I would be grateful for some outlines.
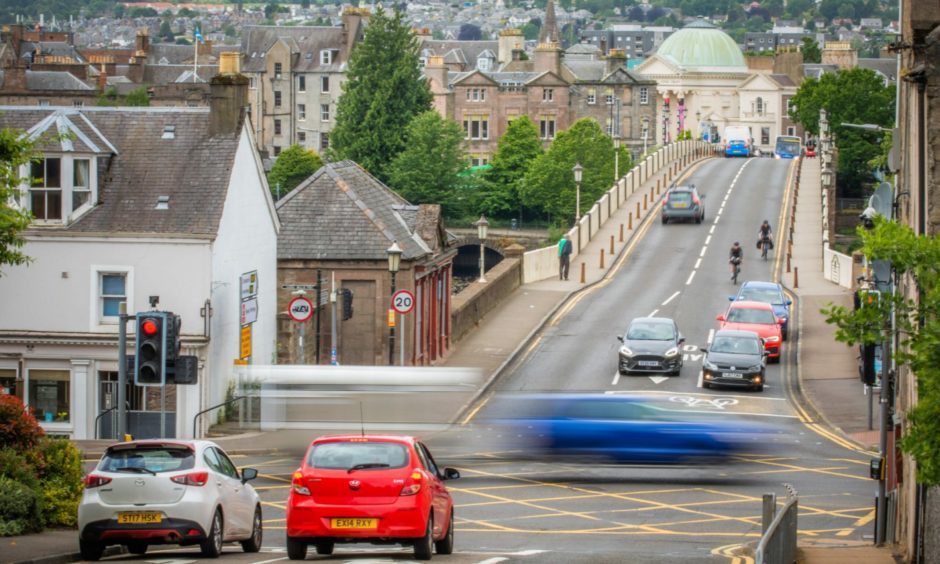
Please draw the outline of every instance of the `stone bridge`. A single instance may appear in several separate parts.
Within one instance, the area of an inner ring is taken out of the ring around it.
[[[548,230],[524,230],[490,229],[487,239],[483,240],[485,267],[487,271],[501,262],[506,255],[506,249],[512,245],[520,245],[524,250],[528,250],[545,246],[548,241]],[[479,276],[480,240],[477,235],[476,229],[447,229],[457,237],[453,245],[459,251],[454,260],[454,275],[460,277]]]

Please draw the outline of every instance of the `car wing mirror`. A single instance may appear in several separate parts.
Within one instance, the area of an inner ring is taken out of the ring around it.
[[[716,320],[720,321],[724,321],[726,320],[725,315],[721,314],[720,314],[716,316]]]
[[[246,468],[242,470],[242,476],[241,480],[243,484],[248,481],[256,479],[258,474],[257,470],[253,468]]]
[[[449,467],[444,469],[444,480],[452,480],[460,478],[460,474],[458,470]]]
[[[791,299],[787,299],[786,301],[786,305],[788,306],[792,304],[792,300]]]
[[[704,353],[707,353],[709,349],[702,347],[701,346],[699,350]]]
[[[624,340],[623,336],[619,335],[616,336],[618,337],[616,337],[618,341],[623,342]]]
[[[783,325],[785,324],[785,320],[781,318],[777,318],[777,324],[782,326]]]
[[[733,302],[735,300],[735,296],[728,296],[728,300]]]

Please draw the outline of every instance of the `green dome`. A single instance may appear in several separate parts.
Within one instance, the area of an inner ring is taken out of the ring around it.
[[[724,69],[746,70],[746,64],[740,49],[730,36],[716,27],[702,20],[698,20],[677,31],[664,40],[656,52],[659,56],[689,70]]]

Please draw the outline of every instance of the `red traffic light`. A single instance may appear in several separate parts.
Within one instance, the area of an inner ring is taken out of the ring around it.
[[[141,324],[141,330],[143,334],[148,336],[152,336],[156,335],[159,331],[159,325],[157,321],[152,319],[145,319]]]

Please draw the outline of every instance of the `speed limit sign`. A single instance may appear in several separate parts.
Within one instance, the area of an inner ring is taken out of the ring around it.
[[[311,301],[305,297],[301,296],[297,296],[289,302],[288,313],[291,319],[297,322],[304,322],[310,319],[314,312],[314,307]]]
[[[414,308],[415,302],[415,298],[413,293],[407,290],[398,290],[392,297],[392,308],[400,314],[407,314]]]

